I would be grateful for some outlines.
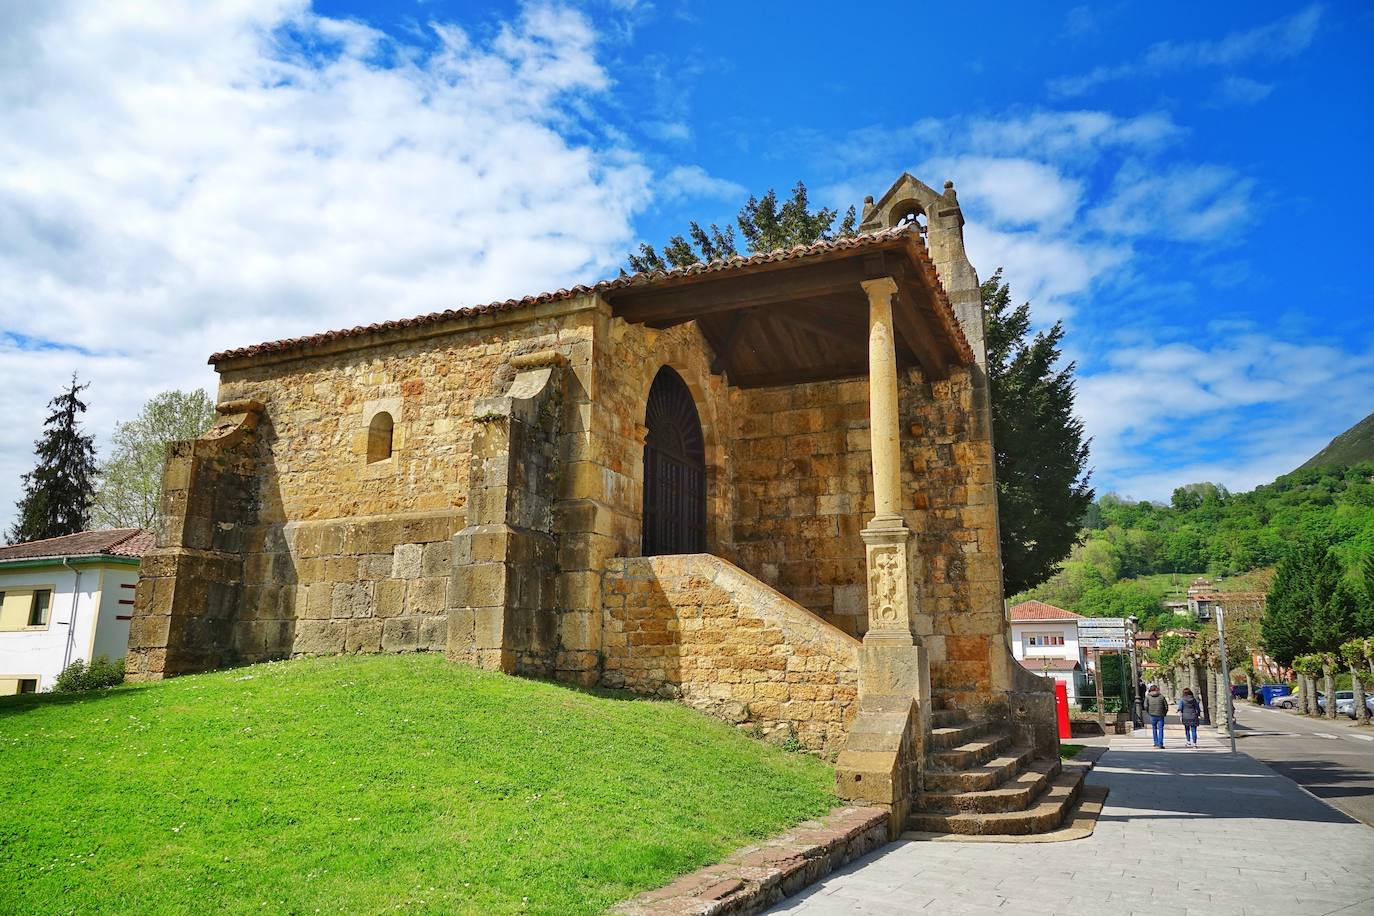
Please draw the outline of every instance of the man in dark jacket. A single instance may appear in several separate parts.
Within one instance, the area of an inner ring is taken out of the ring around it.
[[[1169,711],[1169,702],[1160,691],[1158,685],[1152,684],[1149,689],[1145,699],[1145,710],[1150,718],[1155,748],[1164,748],[1164,730],[1165,718]]]

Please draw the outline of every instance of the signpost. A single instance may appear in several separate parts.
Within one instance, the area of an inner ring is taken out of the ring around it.
[[[1231,753],[1236,754],[1236,742],[1234,726],[1234,707],[1231,687],[1229,658],[1227,654],[1225,639],[1223,611],[1222,607],[1218,604],[1216,616],[1218,632],[1221,674],[1224,688],[1224,699],[1228,733],[1230,740]],[[1327,702],[1335,702],[1333,697]]]
[[[1077,621],[1079,647],[1093,650],[1098,720],[1105,734],[1105,701],[1102,688],[1103,672],[1101,662],[1101,649],[1128,649],[1127,624],[1125,618],[1085,618]]]

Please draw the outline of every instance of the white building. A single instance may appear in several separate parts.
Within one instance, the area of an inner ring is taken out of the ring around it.
[[[1029,671],[1038,675],[1051,676],[1065,684],[1070,705],[1076,703],[1085,679],[1085,667],[1078,639],[1078,622],[1082,617],[1069,611],[1038,601],[1028,601],[1010,608],[1011,639],[1014,657]]]
[[[153,533],[140,529],[117,529],[87,532],[0,548],[0,695],[47,690],[64,667],[77,659],[89,661],[101,655],[113,661],[126,654],[140,555],[153,547]]]

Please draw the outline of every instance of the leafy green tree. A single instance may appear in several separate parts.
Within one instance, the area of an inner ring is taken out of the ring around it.
[[[1078,524],[1093,499],[1086,469],[1089,447],[1081,421],[1073,415],[1075,363],[1059,366],[1063,328],[1060,322],[1030,338],[1030,303],[1012,306],[1011,293],[999,270],[980,286],[986,321],[987,365],[991,397],[1003,566],[1007,592],[1016,593],[1047,580],[1078,539]]]
[[[771,188],[762,198],[750,197],[735,219],[750,254],[812,243],[822,239],[854,236],[857,232],[855,207],[850,207],[845,213],[837,230],[833,227],[839,211],[826,208],[811,212],[806,186],[800,180],[793,189],[792,197],[779,205],[776,192]],[[635,272],[685,267],[698,262],[718,260],[738,254],[733,227],[727,225],[723,230],[713,223],[706,231],[695,221],[691,221],[687,237],[677,235],[670,238],[661,255],[652,245],[641,244],[638,253],[626,256],[631,268]]]
[[[117,424],[113,437],[113,447],[109,457],[100,467],[100,479],[95,498],[94,517],[98,524],[113,527],[153,527],[158,520],[162,478],[166,462],[168,442],[199,438],[211,425],[214,418],[214,405],[203,389],[190,392],[176,390],[160,393],[147,401],[135,419]]]
[[[24,494],[18,504],[19,516],[7,536],[11,544],[72,534],[86,529],[90,522],[90,512],[96,471],[93,437],[82,433],[79,419],[88,407],[79,395],[89,385],[79,385],[74,374],[69,387],[48,403],[51,411],[44,423],[44,432],[35,444],[36,468],[22,477]]]

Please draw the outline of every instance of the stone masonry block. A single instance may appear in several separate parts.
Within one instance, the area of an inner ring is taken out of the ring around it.
[[[443,613],[447,607],[447,588],[449,581],[448,577],[418,578],[410,582],[405,603],[407,615],[431,615]]]
[[[419,639],[419,618],[411,617],[390,618],[383,621],[381,648],[385,652],[408,652],[417,650]]]
[[[402,579],[412,579],[420,577],[423,552],[422,546],[418,544],[402,544],[396,546],[394,550],[394,560],[392,574],[393,578]]]
[[[450,574],[453,554],[453,548],[451,542],[445,540],[427,543],[423,546],[420,575],[426,577],[446,577]]]
[[[350,653],[369,653],[381,651],[383,620],[375,618],[349,620],[347,624],[347,629],[344,646],[344,651]]]

